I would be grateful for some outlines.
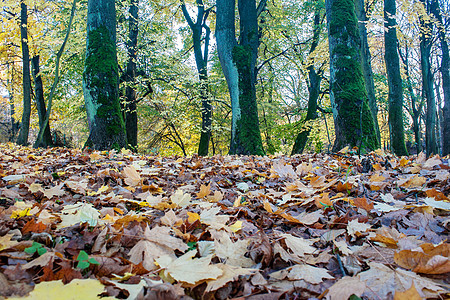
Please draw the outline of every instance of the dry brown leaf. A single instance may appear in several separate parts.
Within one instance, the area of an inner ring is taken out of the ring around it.
[[[213,266],[216,266],[222,270],[222,274],[217,279],[208,281],[207,286],[205,292],[209,292],[214,291],[222,287],[229,282],[235,281],[240,278],[238,276],[250,275],[258,271],[253,269],[249,269],[233,266],[226,264],[217,264]]]
[[[202,280],[212,279],[216,279],[223,274],[222,268],[210,264],[211,256],[196,259],[192,258],[197,254],[197,250],[193,250],[188,252],[176,259],[170,256],[163,256],[155,260],[158,266],[163,269],[162,277],[169,279],[172,278],[175,280],[189,284],[194,284]]]
[[[366,284],[357,277],[350,277],[346,276],[337,281],[334,285],[330,287],[326,296],[326,300],[348,300],[351,295],[355,295],[359,298],[363,294],[366,288]]]
[[[196,194],[197,198],[201,199],[209,195],[210,193],[211,184],[210,183],[206,186],[202,184],[200,187],[200,192]]]
[[[450,272],[450,244],[446,243],[434,247],[432,244],[422,244],[418,251],[410,250],[402,250],[394,254],[394,259],[397,264],[405,269],[409,269],[417,273],[432,274],[442,274]]]
[[[398,291],[396,291],[394,296],[394,300],[421,300],[422,298],[415,288],[414,284],[413,282],[411,286],[409,289],[402,292]]]
[[[136,168],[132,165],[127,165],[123,170],[123,174],[125,178],[124,180],[125,184],[132,187],[137,186],[141,184],[141,177],[139,173],[137,172]]]

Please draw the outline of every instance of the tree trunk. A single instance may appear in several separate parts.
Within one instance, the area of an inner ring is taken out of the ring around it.
[[[403,64],[406,77],[406,85],[411,101],[411,109],[408,110],[412,119],[413,123],[413,128],[417,153],[420,153],[422,150],[421,134],[420,121],[420,116],[422,112],[424,101],[418,101],[418,97],[414,92],[410,74],[409,69],[409,51],[407,45],[405,48],[405,54],[400,56],[402,59]]]
[[[391,149],[398,156],[408,155],[405,143],[404,135],[403,116],[403,102],[402,81],[400,71],[400,65],[398,52],[398,42],[396,30],[396,22],[395,18],[396,12],[396,5],[395,0],[384,0],[384,6],[385,32],[385,59],[389,91],[388,101],[389,105],[389,124]]]
[[[232,116],[231,135],[232,137],[236,135],[237,122],[241,117],[241,109],[239,105],[239,77],[236,65],[233,63],[232,50],[237,44],[235,36],[235,0],[224,0],[216,2],[216,30],[215,34],[217,43],[217,48],[219,60],[227,83],[230,96],[232,112]]]
[[[256,73],[255,73],[257,54],[259,43],[256,4],[255,0],[240,0],[238,6],[240,21],[240,31],[239,44],[236,43],[234,22],[235,20],[235,0],[225,0],[217,2],[216,37],[219,57],[227,82],[229,88],[232,107],[232,131],[230,149],[230,154],[249,155],[264,155],[259,125],[256,98]]]
[[[35,86],[35,96],[36,104],[38,112],[40,130],[44,130],[43,140],[41,144],[37,145],[39,147],[47,147],[52,145],[52,138],[49,123],[47,122],[44,129],[43,129],[46,113],[46,108],[45,104],[43,86],[42,79],[40,74],[40,68],[39,55],[32,57],[32,65],[33,75]]]
[[[442,54],[441,68],[440,69],[442,77],[442,84],[444,99],[444,106],[442,110],[442,155],[446,155],[450,154],[450,60],[448,43],[446,37],[446,29],[445,29],[438,1],[436,0],[432,0],[432,13],[435,17],[437,21],[437,27],[439,31],[439,36]]]
[[[87,45],[85,67],[83,77],[83,89],[88,119],[90,134],[86,142],[85,146],[93,149],[104,150],[113,148],[118,149],[127,146],[125,127],[124,121],[121,112],[118,94],[118,67],[116,45],[116,25],[115,0],[89,0],[88,5],[87,28]]]
[[[374,83],[373,74],[371,63],[371,54],[369,48],[368,42],[366,25],[367,21],[367,16],[365,7],[364,0],[355,0],[355,8],[357,16],[359,23],[359,30],[361,41],[361,65],[364,78],[367,95],[368,96],[369,106],[371,111],[375,126],[378,142],[381,146],[381,138],[377,115],[378,113],[377,101],[376,100]]]
[[[131,0],[129,11],[129,35],[127,44],[128,56],[128,60],[126,70],[126,74],[125,109],[124,119],[125,120],[127,140],[128,146],[136,151],[138,143],[137,138],[138,128],[137,105],[137,100],[135,86],[137,67],[136,68],[137,55],[138,23],[138,10],[139,0]]]
[[[427,105],[426,118],[426,148],[427,156],[438,153],[436,130],[437,123],[436,116],[436,108],[433,85],[433,76],[431,70],[430,60],[432,43],[432,27],[433,25],[431,19],[420,16],[420,49],[421,57],[422,83],[423,95],[425,96]],[[428,14],[430,9],[430,4],[429,0],[420,0]]]
[[[76,4],[77,0],[73,0],[72,7],[66,34],[63,43],[60,48],[56,56],[54,76],[54,80],[48,97],[48,101],[46,109],[47,110],[36,140],[34,146],[34,147],[38,147],[43,144],[45,129],[49,123],[50,115],[52,107],[52,102],[54,94],[55,94],[57,85],[59,81],[59,69],[60,61],[69,37],[74,16],[76,8]]]
[[[314,59],[313,57],[307,69],[309,81],[308,88],[309,95],[308,102],[308,108],[306,116],[300,132],[298,134],[293,147],[291,155],[297,154],[301,154],[303,152],[307,142],[308,137],[311,131],[311,126],[308,121],[316,119],[318,117],[317,110],[317,102],[319,97],[320,91],[320,86],[322,78],[316,71],[314,67]],[[313,40],[309,53],[310,57],[317,47],[319,41],[320,31],[321,9],[318,5],[315,10]]]
[[[201,112],[202,116],[202,126],[200,140],[198,148],[198,155],[203,156],[208,155],[209,145],[211,137],[212,113],[212,108],[209,97],[208,75],[207,70],[209,46],[210,34],[210,30],[206,23],[211,8],[205,10],[204,5],[202,0],[197,0],[197,19],[195,23],[190,16],[186,8],[184,1],[182,3],[182,10],[185,18],[191,28],[192,34],[194,53],[200,84],[200,95],[202,106]],[[201,45],[203,29],[205,29],[205,36],[204,49],[202,53],[202,43]]]
[[[328,26],[330,61],[330,97],[332,105],[336,137],[332,151],[338,151],[346,146],[353,147],[357,146],[361,150],[370,151],[379,147],[373,118],[369,107],[362,70],[360,62],[360,38],[354,3],[352,0],[326,0],[326,10]]]
[[[21,29],[22,60],[23,68],[23,109],[22,120],[18,137],[17,143],[21,145],[28,145],[28,138],[30,122],[31,108],[31,89],[30,66],[30,62],[28,42],[27,25],[27,6],[24,1],[21,1],[21,17],[20,21]]]

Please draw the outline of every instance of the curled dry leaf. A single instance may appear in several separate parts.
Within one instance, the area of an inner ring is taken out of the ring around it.
[[[417,273],[432,274],[442,274],[450,272],[450,244],[445,243],[437,246],[430,244],[423,244],[418,250],[402,250],[394,254],[394,259],[397,264],[405,269],[409,269]]]

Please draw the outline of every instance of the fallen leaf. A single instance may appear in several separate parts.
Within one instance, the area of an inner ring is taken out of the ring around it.
[[[209,292],[214,291],[222,287],[229,282],[232,282],[238,280],[240,276],[249,275],[253,274],[257,270],[242,268],[225,264],[216,264],[216,266],[222,270],[222,273],[217,279],[208,281],[207,286],[205,292]]]
[[[414,284],[413,282],[411,286],[409,289],[402,292],[398,291],[396,291],[394,296],[394,300],[421,300],[422,298],[415,288]]]
[[[139,185],[141,182],[141,177],[139,173],[138,173],[136,169],[133,165],[128,165],[130,166],[126,166],[123,170],[123,174],[125,178],[124,181],[126,184],[133,187]]]
[[[189,251],[177,259],[174,259],[170,256],[157,257],[156,262],[161,269],[166,278],[172,278],[175,280],[189,284],[194,284],[202,280],[212,279],[216,279],[223,274],[222,268],[210,264],[211,256],[194,259],[193,258],[196,254],[197,250]]]
[[[36,285],[34,289],[27,297],[19,298],[7,298],[16,300],[23,299],[43,300],[72,299],[95,300],[99,299],[98,295],[104,291],[104,286],[98,280],[92,279],[75,279],[66,285],[65,286],[61,280],[42,282]],[[116,299],[113,297],[104,297],[103,300]]]
[[[357,277],[352,277],[346,276],[337,281],[334,285],[330,287],[326,296],[326,300],[346,300],[350,298],[350,296],[354,295],[360,298],[364,292],[366,288],[366,284]]]

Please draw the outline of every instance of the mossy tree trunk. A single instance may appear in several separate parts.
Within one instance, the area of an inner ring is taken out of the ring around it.
[[[139,0],[131,0],[129,10],[129,18],[128,22],[129,26],[129,32],[127,46],[128,58],[125,77],[126,84],[125,97],[125,105],[123,106],[125,110],[124,115],[124,119],[126,127],[127,140],[128,146],[135,150],[137,149],[138,141],[137,135],[138,135],[137,99],[135,86],[136,80],[137,67],[136,66],[137,57],[138,25],[138,10]]]
[[[296,154],[300,154],[304,151],[309,135],[311,131],[311,125],[307,122],[318,118],[317,109],[318,108],[317,103],[320,92],[320,87],[322,76],[316,72],[314,65],[314,57],[311,57],[308,61],[307,74],[308,72],[308,91],[309,93],[307,114],[301,129],[296,138],[292,151],[292,155]],[[313,34],[313,39],[309,53],[310,57],[318,46],[320,34],[321,29],[322,9],[318,4],[315,9],[314,23]]]
[[[450,59],[448,43],[446,36],[447,33],[444,24],[441,12],[441,9],[437,0],[432,0],[432,5],[431,9],[433,14],[437,21],[437,26],[439,33],[439,37],[441,48],[442,54],[441,67],[440,69],[442,77],[442,84],[444,99],[444,106],[442,110],[442,126],[441,130],[442,134],[442,155],[446,155],[450,154]]]
[[[396,30],[396,22],[395,18],[396,12],[396,5],[395,0],[384,0],[384,4],[385,34],[385,59],[389,91],[388,99],[389,107],[389,124],[391,149],[398,156],[408,155],[405,143],[403,120],[403,102],[402,81],[400,71],[400,65],[398,52],[398,42]]]
[[[33,74],[35,89],[35,99],[38,113],[40,130],[44,130],[44,134],[43,136],[42,143],[37,147],[47,147],[52,145],[52,138],[50,129],[49,122],[44,125],[45,118],[47,113],[44,96],[43,85],[42,78],[40,74],[40,63],[39,59],[41,58],[37,55],[32,58],[32,66]],[[44,126],[46,127],[42,129],[43,125]]]
[[[379,144],[381,145],[381,138],[379,126],[378,121],[378,110],[376,98],[372,66],[371,65],[371,54],[369,48],[367,34],[366,24],[368,20],[366,11],[367,11],[364,0],[355,0],[355,7],[358,20],[359,24],[359,30],[361,41],[361,65],[363,73],[367,95],[368,97],[369,105],[372,115]]]
[[[30,66],[30,60],[28,43],[27,20],[27,6],[24,1],[20,1],[21,9],[20,25],[22,53],[23,79],[23,108],[22,119],[18,136],[17,143],[21,145],[28,145],[28,138],[30,122],[31,110],[31,89]]]
[[[332,151],[337,151],[347,146],[352,147],[356,146],[365,151],[373,150],[379,147],[373,118],[370,110],[362,71],[360,61],[360,38],[359,34],[358,23],[355,12],[355,6],[353,0],[326,0],[326,10],[328,26],[330,61],[330,97],[332,105],[336,137]]]
[[[235,0],[217,1],[216,37],[219,57],[227,82],[230,94],[232,107],[232,128],[230,148],[230,154],[249,155],[263,155],[264,151],[260,132],[256,98],[256,63],[259,44],[259,36],[257,18],[256,0],[239,0],[238,7],[240,19],[240,30],[239,43],[236,42],[234,21],[235,19]]]
[[[85,67],[83,77],[83,89],[88,119],[90,133],[85,146],[94,149],[100,150],[127,147],[125,126],[120,107],[118,88],[118,67],[116,45],[116,25],[115,0],[89,0],[88,5],[87,28],[87,45]]]
[[[191,18],[183,0],[181,6],[185,18],[192,32],[192,36],[195,60],[199,78],[200,86],[200,97],[202,106],[201,111],[202,119],[201,134],[198,149],[198,155],[203,156],[208,155],[211,136],[212,114],[212,106],[210,101],[210,97],[208,79],[208,73],[207,69],[210,35],[210,29],[206,22],[212,8],[205,9],[204,4],[202,0],[197,0],[197,18],[195,22]],[[203,30],[205,30],[203,49],[202,51]]]
[[[426,128],[425,132],[426,146],[426,151],[428,156],[438,153],[437,136],[437,126],[436,107],[433,83],[433,75],[431,71],[431,67],[430,60],[432,44],[432,35],[433,25],[431,19],[420,14],[420,49],[421,59],[422,81],[422,86],[423,94],[426,99],[427,108],[426,113]],[[427,14],[429,14],[431,5],[429,0],[420,0]]]

